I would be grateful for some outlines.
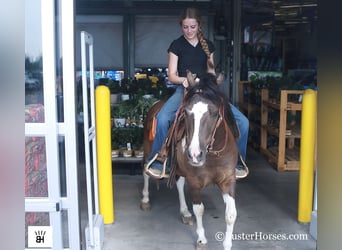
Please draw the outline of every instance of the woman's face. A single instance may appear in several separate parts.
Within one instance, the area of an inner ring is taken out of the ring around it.
[[[185,18],[182,22],[182,30],[185,37],[189,40],[191,40],[197,37],[197,34],[199,30],[199,24],[196,19],[192,18]]]

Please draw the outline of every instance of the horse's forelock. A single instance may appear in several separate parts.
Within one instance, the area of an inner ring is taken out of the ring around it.
[[[209,73],[208,73],[201,76],[200,81],[196,84],[189,88],[187,95],[185,97],[185,101],[188,102],[195,94],[202,95],[204,98],[209,100],[213,102],[217,106],[221,105],[222,101],[226,100],[225,96],[224,95],[220,89],[218,84],[217,83],[216,78],[213,74]]]

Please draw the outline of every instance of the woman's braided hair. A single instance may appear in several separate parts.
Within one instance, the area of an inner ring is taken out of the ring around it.
[[[186,8],[183,12],[180,17],[180,25],[182,25],[182,21],[187,18],[191,18],[196,19],[200,27],[202,22],[201,19],[200,11],[198,9],[194,8]],[[211,54],[209,50],[208,44],[204,36],[200,30],[199,30],[197,35],[200,43],[203,50],[207,56],[207,60],[208,66],[210,69],[214,69],[214,65],[213,64],[211,60],[210,62],[210,54]]]

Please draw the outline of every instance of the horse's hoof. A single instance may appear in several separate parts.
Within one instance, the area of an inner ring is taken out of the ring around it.
[[[189,225],[193,225],[193,221],[192,216],[182,216],[182,222],[185,224]]]
[[[208,250],[208,245],[209,244],[205,243],[198,242],[196,246],[196,250]]]
[[[141,202],[140,204],[140,208],[144,211],[148,211],[151,210],[151,206],[149,202],[143,203],[145,202]]]

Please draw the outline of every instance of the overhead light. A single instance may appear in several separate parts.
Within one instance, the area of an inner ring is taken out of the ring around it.
[[[298,15],[298,12],[294,11],[295,12],[284,12],[274,13],[274,16],[294,16]]]
[[[285,21],[284,24],[301,24],[310,23],[308,21]]]
[[[285,21],[284,24],[297,24],[300,22],[298,21]]]
[[[278,6],[281,8],[293,8],[308,7],[313,7],[317,6],[317,3],[310,3],[306,4],[298,4],[284,5]]]
[[[272,24],[272,22],[268,22],[266,23],[262,23],[262,26],[271,26]]]

